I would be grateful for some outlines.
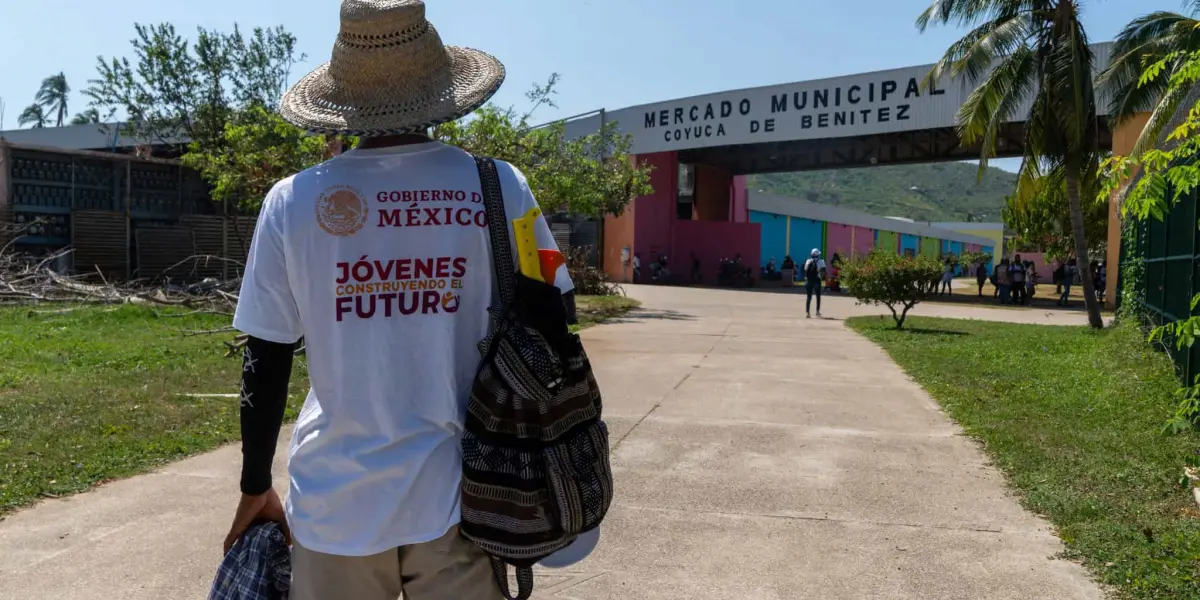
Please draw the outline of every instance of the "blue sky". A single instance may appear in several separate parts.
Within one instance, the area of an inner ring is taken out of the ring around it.
[[[495,100],[501,105],[524,105],[524,92],[556,71],[562,75],[556,109],[543,109],[534,120],[551,120],[604,107],[610,109],[716,91],[805,80],[934,62],[960,32],[940,27],[921,35],[912,23],[929,0],[856,0],[848,2],[785,0],[428,0],[428,14],[446,43],[473,46],[498,56],[508,66],[508,80]],[[2,129],[15,128],[17,114],[30,103],[42,78],[63,70],[74,90],[70,107],[73,114],[87,107],[80,92],[95,73],[96,56],[129,56],[134,23],[173,22],[180,31],[191,33],[198,27],[230,29],[234,23],[247,27],[282,24],[298,37],[300,50],[309,56],[298,71],[306,71],[327,58],[337,29],[338,0],[122,0],[114,3],[89,0],[6,1],[0,11],[0,93],[6,107]],[[1181,0],[1087,0],[1085,21],[1093,41],[1108,41],[1133,17],[1155,10],[1181,10]]]

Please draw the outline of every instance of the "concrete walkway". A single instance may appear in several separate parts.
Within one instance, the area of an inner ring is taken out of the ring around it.
[[[542,573],[538,598],[564,600],[733,598],[744,599],[1101,599],[1101,592],[1078,565],[1054,557],[1063,548],[1043,521],[1023,511],[983,455],[878,348],[832,320],[862,310],[843,298],[830,301],[825,310],[830,320],[805,320],[796,297],[786,294],[635,287],[631,293],[645,302],[644,311],[585,333],[586,345],[599,374],[613,437],[618,496],[596,553],[576,568]],[[0,586],[5,596],[26,600],[203,598],[219,558],[219,546],[235,501],[239,452],[232,447],[175,464],[161,472],[108,485],[88,494],[43,503],[0,522]],[[994,310],[1013,319],[1026,312]]]

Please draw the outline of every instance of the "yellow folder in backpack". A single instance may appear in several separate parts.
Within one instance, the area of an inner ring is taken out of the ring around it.
[[[543,217],[540,208],[534,207],[521,217],[513,219],[513,225],[514,239],[517,252],[517,261],[521,274],[541,282],[547,282],[542,273],[535,230],[536,220]]]

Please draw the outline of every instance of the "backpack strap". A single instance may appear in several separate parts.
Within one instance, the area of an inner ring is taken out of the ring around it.
[[[495,161],[489,157],[475,157],[487,219],[495,272],[498,286],[500,305],[505,315],[509,311],[516,297],[516,263],[513,255],[501,186]],[[510,592],[507,563],[494,556],[489,555],[495,579],[504,597],[508,600],[526,600],[531,597],[533,589],[533,572],[531,567],[516,567],[517,593],[514,597]],[[492,360],[499,345],[499,337],[504,334],[502,329],[495,332],[480,368]],[[509,318],[503,318],[500,323],[501,328],[508,326]]]
[[[495,161],[486,157],[474,157],[481,182],[481,189],[487,218],[493,256],[495,274],[497,279],[501,306],[508,308],[515,298],[515,283],[516,263],[513,255],[501,186]]]

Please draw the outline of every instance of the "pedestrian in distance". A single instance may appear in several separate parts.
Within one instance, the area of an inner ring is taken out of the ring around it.
[[[805,263],[803,269],[806,285],[806,318],[812,318],[812,302],[815,294],[816,300],[816,314],[818,318],[822,317],[821,310],[821,294],[826,272],[826,263],[821,257],[821,252],[814,247]]]

